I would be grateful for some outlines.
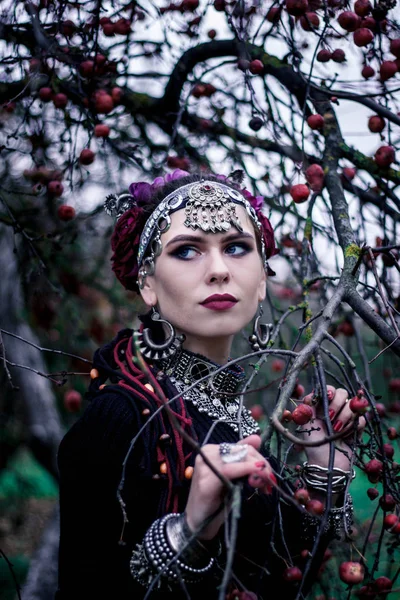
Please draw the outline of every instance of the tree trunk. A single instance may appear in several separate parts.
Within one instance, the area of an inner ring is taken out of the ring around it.
[[[3,393],[12,395],[13,406],[21,406],[27,433],[26,442],[38,462],[58,480],[56,461],[57,450],[63,433],[63,429],[56,406],[55,397],[49,380],[25,368],[19,368],[8,365],[13,385],[19,388],[14,391],[9,381],[3,387]],[[41,345],[28,324],[24,322],[25,305],[23,291],[19,274],[17,256],[13,251],[13,232],[10,227],[0,226],[0,272],[2,276],[0,290],[0,328],[23,338],[20,340],[2,333],[2,353],[8,361],[34,369],[46,374],[46,365],[42,354],[38,349],[22,340]],[[53,599],[56,587],[59,528],[58,510],[47,526],[31,563],[23,596],[24,600],[38,599],[42,600]]]

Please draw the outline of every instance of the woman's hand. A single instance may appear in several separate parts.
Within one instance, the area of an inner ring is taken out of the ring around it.
[[[241,462],[224,463],[221,457],[218,444],[209,444],[202,447],[202,451],[209,461],[222,476],[231,481],[244,477],[248,477],[249,484],[263,492],[270,493],[271,487],[271,480],[275,480],[272,469],[268,462],[258,451],[261,444],[261,438],[257,435],[251,435],[237,444],[248,444],[248,451],[246,457]],[[215,513],[221,505],[228,491],[226,487],[199,454],[196,458],[189,496],[185,512],[188,526],[193,531],[197,531],[208,517]],[[225,518],[224,510],[221,510],[209,525],[198,535],[199,539],[210,540],[216,536]]]
[[[335,447],[334,467],[339,468],[346,471],[350,469],[350,461],[353,451],[349,444],[354,440],[354,428],[357,421],[357,437],[360,437],[365,426],[366,422],[363,416],[359,417],[350,410],[348,392],[344,389],[340,388],[336,389],[332,386],[327,386],[328,399],[329,403],[329,415],[332,425],[333,432],[348,431],[343,437],[334,441]],[[311,403],[314,413],[314,420],[304,428],[308,429],[310,424],[314,430],[304,439],[315,441],[325,438],[328,434],[323,417],[323,412],[322,401],[315,405]],[[325,444],[315,447],[305,447],[305,451],[307,455],[308,462],[312,464],[317,464],[323,467],[328,467],[329,461],[329,444]],[[309,404],[313,398],[313,394],[309,394],[302,400]]]

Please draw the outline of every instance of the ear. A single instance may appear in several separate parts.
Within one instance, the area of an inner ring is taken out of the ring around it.
[[[260,280],[258,291],[258,302],[262,302],[265,299],[266,295],[266,290],[267,276],[265,271],[263,267],[262,272],[262,276]]]
[[[143,300],[147,306],[151,307],[156,306],[157,302],[157,295],[155,289],[155,284],[153,276],[146,276],[144,286],[140,291]]]

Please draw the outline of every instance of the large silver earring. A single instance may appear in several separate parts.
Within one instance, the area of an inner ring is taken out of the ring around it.
[[[249,338],[251,349],[255,352],[266,348],[269,342],[273,328],[272,324],[259,323],[263,313],[262,305],[260,303],[259,309],[259,313],[255,320],[253,327],[253,331]]]
[[[139,349],[143,356],[151,360],[158,360],[168,358],[175,354],[187,337],[184,334],[176,335],[175,330],[171,323],[164,319],[161,319],[160,315],[153,307],[151,317],[152,320],[165,325],[169,329],[169,333],[165,341],[161,343],[156,343],[151,337],[151,329],[147,327],[138,336]]]

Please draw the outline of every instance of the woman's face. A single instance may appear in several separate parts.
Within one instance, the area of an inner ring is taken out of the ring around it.
[[[265,298],[266,276],[258,249],[253,225],[244,208],[236,205],[236,213],[243,228],[243,234],[232,226],[226,233],[207,233],[199,229],[194,231],[184,225],[185,211],[179,210],[171,215],[171,225],[168,231],[161,235],[162,252],[156,260],[154,275],[146,278],[145,286],[141,291],[144,300],[148,306],[157,306],[162,317],[170,322],[180,332],[185,333],[186,337],[204,338],[223,337],[235,334],[248,324],[255,314],[259,302]],[[215,301],[209,298],[216,295]],[[224,299],[222,295],[231,296]]]

